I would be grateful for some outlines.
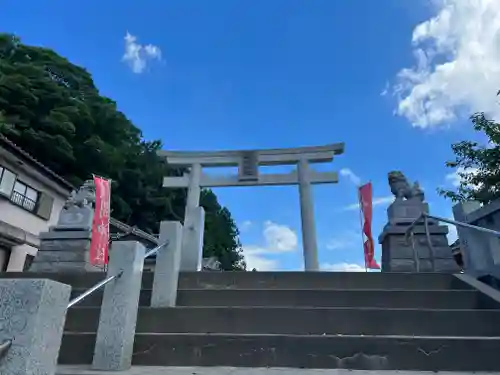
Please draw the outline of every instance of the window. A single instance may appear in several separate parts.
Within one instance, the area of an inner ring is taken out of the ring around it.
[[[23,183],[18,180],[15,182],[13,190],[11,197],[11,201],[16,204],[30,211],[35,211],[36,205],[38,198],[38,192],[32,188]]]
[[[12,172],[4,167],[0,166],[0,194],[6,195],[6,196],[10,197],[13,190],[14,184],[16,179],[16,175]]]

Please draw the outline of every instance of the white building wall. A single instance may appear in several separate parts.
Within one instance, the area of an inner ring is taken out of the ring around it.
[[[17,205],[10,201],[9,197],[0,195],[0,220],[34,235],[38,236],[40,232],[47,231],[49,227],[56,224],[58,220],[59,214],[70,192],[66,195],[61,194],[61,192],[54,189],[54,187],[45,182],[41,179],[37,179],[35,174],[30,175],[25,169],[27,165],[23,165],[23,168],[8,161],[4,158],[0,156],[0,167],[4,167],[16,174],[19,181],[40,192],[44,192],[53,198],[52,210],[49,219],[47,220]],[[27,245],[15,246],[24,253],[32,255],[36,255],[37,249]],[[0,272],[7,267],[8,256],[4,251],[4,255],[0,254]]]

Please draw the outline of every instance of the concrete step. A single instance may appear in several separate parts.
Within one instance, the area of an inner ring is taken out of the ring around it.
[[[133,366],[129,369],[124,371],[120,371],[120,375],[222,375],[429,375],[429,372],[416,371],[378,370],[371,372],[360,370],[336,369],[302,369],[271,367],[260,368],[242,367],[184,367],[162,366]],[[109,375],[109,372],[96,370],[91,370],[91,365],[60,365],[57,370],[56,375]],[[460,372],[460,375],[478,375],[473,372]],[[442,375],[459,375],[456,373],[444,372]],[[500,375],[497,371],[488,375]]]
[[[199,272],[195,273],[181,273],[180,283],[181,289],[349,289],[360,289],[364,290],[371,289],[396,289],[431,290],[462,289],[471,289],[470,286],[457,279],[452,274],[429,274],[391,273],[337,272]]]
[[[205,307],[177,307],[175,308],[139,308],[136,332],[141,333],[217,333],[240,334],[308,334],[381,335],[474,336],[500,336],[500,310],[437,310],[401,309],[299,308]],[[67,316],[65,330],[73,332],[97,332],[100,308],[70,308]]]
[[[431,273],[427,274],[423,273],[417,274],[403,273],[325,272],[181,272],[178,286],[182,289],[259,289],[263,288],[286,289],[397,289],[428,290],[467,289],[472,288],[450,274]],[[106,276],[102,272],[85,273],[68,273],[64,274],[52,273],[26,273],[0,273],[0,278],[10,277],[19,278],[50,278],[70,285],[78,289],[87,289],[99,282]],[[143,278],[143,288],[151,289],[153,276],[152,272],[145,272]]]
[[[254,290],[246,289],[229,289],[225,290],[205,289],[197,289],[193,290],[178,290],[177,306],[281,306],[290,307],[294,306],[313,307],[369,307],[392,308],[462,309],[489,308],[500,308],[500,304],[491,301],[487,302],[488,298],[477,291],[471,290],[445,290],[441,291],[417,290],[332,290],[326,289],[320,290],[258,289]],[[103,291],[101,289],[89,296],[78,305],[83,307],[100,306],[102,299]],[[140,296],[140,306],[150,306],[151,296],[151,290],[142,290]],[[72,290],[72,299],[86,290]]]
[[[462,291],[396,290],[285,290],[272,289],[261,289],[257,290],[182,290],[178,292],[177,306],[273,306],[342,307],[368,307],[391,308],[416,308],[439,309],[475,309],[489,306],[481,304],[484,298],[479,292],[463,290]]]
[[[135,338],[133,364],[138,365],[161,366],[215,366],[260,367],[325,368],[339,368],[375,370],[472,371],[499,371],[498,350],[500,346],[500,338],[426,337],[393,336],[387,337],[376,336],[282,335],[238,335],[216,334],[137,334]],[[59,364],[91,364],[95,339],[95,334],[65,333],[59,359]]]
[[[75,306],[82,307],[96,307],[101,306],[103,294],[103,289],[101,289],[96,291],[90,295],[80,302]],[[150,306],[151,299],[151,295],[152,291],[150,290],[141,290],[139,302],[140,306]],[[73,289],[71,292],[71,299],[75,298],[80,295],[84,293],[87,289]]]

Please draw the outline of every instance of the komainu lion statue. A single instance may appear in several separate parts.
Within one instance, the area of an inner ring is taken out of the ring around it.
[[[94,208],[96,198],[95,193],[95,185],[93,180],[86,180],[82,186],[77,190],[72,191],[70,196],[65,203],[64,209],[68,209],[73,207],[77,207],[81,208],[86,207]]]
[[[392,171],[388,173],[388,180],[391,191],[394,195],[397,200],[401,200],[405,199],[410,200],[417,200],[423,202],[425,198],[423,190],[420,187],[418,182],[416,182],[411,186],[404,174],[400,171]]]

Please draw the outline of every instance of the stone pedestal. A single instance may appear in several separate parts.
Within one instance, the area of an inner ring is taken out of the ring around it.
[[[411,237],[405,238],[405,234],[410,224],[419,217],[422,212],[428,212],[428,204],[414,200],[396,200],[388,209],[388,222],[379,238],[379,242],[382,246],[382,272],[459,272],[460,270],[454,259],[447,240],[448,226],[438,225],[435,220],[428,219],[430,247],[423,221],[415,226],[413,230],[413,246]]]
[[[102,271],[102,269],[91,265],[89,252],[92,232],[89,230],[59,230],[56,226],[48,232],[44,232],[40,233],[40,247],[36,256],[29,270],[35,272],[77,272]]]
[[[49,231],[40,233],[40,246],[37,254],[29,270],[35,272],[87,272],[92,271],[103,272],[102,268],[91,265],[89,252],[92,234],[92,226],[94,215],[94,209],[95,195],[93,181],[89,180],[77,192],[73,192],[60,213],[58,221],[56,225],[49,228]]]

